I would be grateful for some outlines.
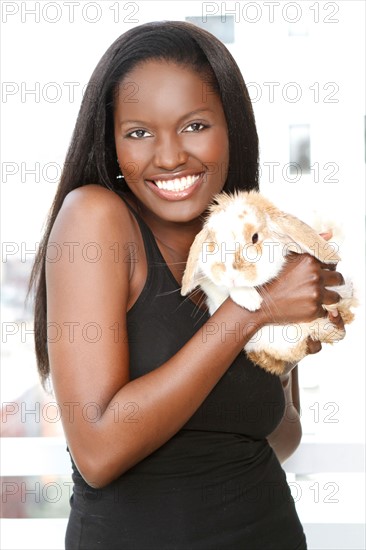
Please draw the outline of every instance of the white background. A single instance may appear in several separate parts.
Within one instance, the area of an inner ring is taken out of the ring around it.
[[[339,269],[354,280],[360,303],[355,322],[350,326],[345,340],[313,357],[305,358],[300,367],[302,414],[305,441],[358,443],[364,441],[364,261],[365,147],[364,143],[365,45],[365,5],[363,1],[313,2],[217,2],[203,3],[193,0],[182,2],[84,2],[73,2],[74,16],[67,2],[2,2],[2,149],[2,243],[16,243],[19,253],[36,248],[55,191],[58,169],[62,165],[82,96],[82,91],[99,59],[115,38],[132,26],[153,20],[173,19],[182,20],[187,16],[201,16],[209,11],[217,15],[235,13],[235,43],[227,45],[239,64],[252,96],[261,145],[262,191],[280,205],[310,223],[318,213],[328,224],[342,227],[342,260]],[[2,344],[6,357],[2,371],[2,401],[11,401],[38,382],[30,339],[25,343],[15,337]],[[340,503],[331,507],[323,506],[320,519],[312,496],[301,513],[312,521],[362,522],[364,509],[359,477],[354,481],[340,477],[338,481]],[[295,181],[285,174],[289,159],[289,128],[290,124],[309,124],[311,137],[311,163],[315,170]],[[289,83],[295,83],[302,95],[297,102],[291,100]],[[270,180],[269,163],[279,163],[274,170],[274,181]],[[323,474],[321,484],[334,481],[334,475]],[[333,178],[329,166],[338,168]],[[274,91],[273,99],[269,94],[271,83]],[[297,13],[299,20],[291,24]],[[314,172],[319,167],[319,178]]]

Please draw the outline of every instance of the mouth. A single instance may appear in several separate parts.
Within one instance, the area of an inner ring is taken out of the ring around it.
[[[178,178],[149,180],[145,180],[148,186],[157,194],[163,198],[169,200],[181,200],[191,195],[203,180],[204,172],[188,175]]]
[[[160,190],[177,192],[186,190],[193,186],[198,180],[202,174],[197,174],[195,175],[189,175],[184,177],[171,179],[167,180],[149,180],[157,186]]]

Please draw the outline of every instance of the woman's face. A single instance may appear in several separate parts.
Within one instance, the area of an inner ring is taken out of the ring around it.
[[[197,72],[171,62],[151,60],[140,64],[121,82],[115,108],[115,138],[118,161],[128,187],[146,209],[165,221],[188,222],[202,214],[214,195],[222,190],[226,179],[229,159],[229,145],[227,125],[220,98]]]

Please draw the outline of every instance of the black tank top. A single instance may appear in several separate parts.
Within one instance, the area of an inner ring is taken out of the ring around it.
[[[94,489],[87,485],[72,461],[74,487],[71,499],[71,511],[66,536],[66,549],[141,550],[301,550],[306,548],[305,538],[284,473],[266,438],[276,427],[284,414],[284,395],[280,380],[251,363],[243,351],[231,365],[196,412],[177,434],[161,447],[103,489]],[[148,267],[146,283],[138,299],[127,314],[131,380],[141,376],[160,366],[180,349],[199,329],[204,340],[210,338],[210,331],[202,327],[209,317],[189,299],[181,296],[179,286],[161,254],[151,230],[130,206],[137,220],[143,237]],[[236,329],[227,322],[221,333]],[[125,411],[133,419],[134,405]]]

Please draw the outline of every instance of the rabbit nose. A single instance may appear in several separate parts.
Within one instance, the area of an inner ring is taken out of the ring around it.
[[[238,283],[239,283],[240,274],[236,269],[235,271],[231,271],[230,276],[229,274],[230,283],[233,287],[240,286]]]

